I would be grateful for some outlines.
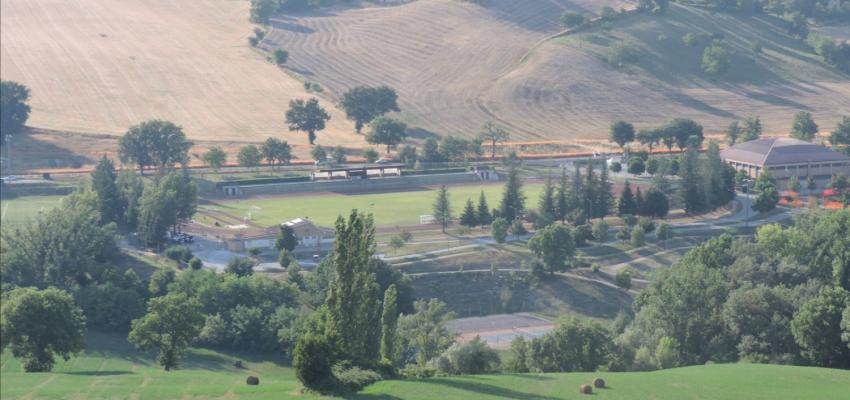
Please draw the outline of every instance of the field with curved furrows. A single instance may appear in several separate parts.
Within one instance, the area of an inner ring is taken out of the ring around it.
[[[247,21],[249,1],[217,0],[178,1],[158,0],[3,0],[0,6],[0,52],[2,59],[1,78],[21,82],[30,87],[32,112],[28,124],[35,127],[67,131],[120,134],[133,124],[149,118],[164,118],[181,125],[191,138],[210,140],[262,140],[271,135],[285,138],[294,143],[307,143],[306,134],[287,131],[283,116],[291,98],[309,98],[301,82],[265,60],[263,54],[250,48],[246,40],[254,27]],[[362,144],[362,137],[354,135],[352,126],[330,101],[323,104],[333,116],[327,129],[320,133],[318,143]]]
[[[614,0],[604,1],[532,0],[520,2],[511,0],[492,0],[484,7],[470,3],[448,0],[413,1],[402,6],[330,10],[318,13],[294,16],[280,16],[272,22],[273,29],[261,45],[267,49],[282,46],[290,51],[289,65],[294,71],[322,84],[330,96],[337,98],[346,90],[357,85],[390,85],[398,91],[402,116],[409,124],[437,134],[473,135],[489,117],[479,102],[479,95],[492,85],[501,75],[510,71],[536,42],[560,30],[559,17],[566,9],[592,14],[604,5],[619,7],[625,3]],[[516,135],[516,138],[547,137],[552,135]]]
[[[833,129],[841,114],[850,108],[850,79],[825,64],[799,41],[788,37],[778,19],[766,16],[740,17],[673,4],[667,16],[633,14],[616,20],[610,33],[595,28],[540,42],[560,30],[558,19],[563,10],[597,11],[604,3],[590,0],[582,2],[534,0],[524,1],[494,0],[482,5],[447,0],[433,0],[383,8],[340,8],[318,13],[278,16],[263,47],[269,50],[279,46],[290,50],[290,66],[305,77],[322,83],[333,99],[352,86],[389,84],[399,92],[403,118],[411,125],[436,134],[474,135],[484,121],[493,118],[508,126],[514,140],[605,138],[611,121],[622,118],[636,123],[639,128],[660,124],[674,117],[691,117],[704,125],[709,132],[719,132],[733,121],[759,114],[767,133],[787,133],[795,111],[811,111],[824,133]],[[727,76],[712,78],[700,70],[702,52],[710,34],[721,34],[732,55],[732,70]],[[642,50],[639,64],[618,69],[605,62],[608,42],[627,39]],[[680,38],[687,32],[705,35],[706,41],[694,47],[686,47]],[[765,50],[757,55],[749,48],[758,39]],[[618,8],[627,3],[610,4]]]

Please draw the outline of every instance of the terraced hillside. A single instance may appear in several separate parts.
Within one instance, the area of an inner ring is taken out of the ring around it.
[[[403,116],[410,124],[438,134],[474,135],[483,122],[494,117],[510,127],[515,139],[549,138],[562,139],[605,137],[610,121],[619,118],[635,121],[642,126],[657,124],[677,115],[697,119],[713,132],[723,129],[731,120],[759,114],[767,132],[786,133],[794,112],[802,109],[812,112],[825,131],[832,129],[841,112],[850,109],[850,80],[819,60],[800,43],[786,35],[780,21],[767,16],[741,17],[674,5],[666,16],[632,15],[615,20],[609,33],[596,28],[539,43],[560,29],[557,19],[565,9],[589,13],[605,5],[630,8],[629,3],[579,2],[540,0],[522,1],[492,0],[484,6],[449,0],[431,0],[383,8],[334,9],[310,14],[277,17],[264,48],[284,47],[291,51],[290,63],[294,70],[325,85],[333,99],[355,84],[389,84],[399,91]],[[693,47],[684,46],[680,37],[689,32],[707,37],[719,33],[732,54],[732,70],[728,76],[712,79],[700,70],[703,48],[710,38]],[[619,69],[605,62],[608,43],[624,39],[631,41],[641,52],[637,65]],[[754,54],[750,45],[758,39],[764,52]]]
[[[253,28],[247,20],[249,1],[222,0],[176,1],[158,0],[3,0],[0,9],[0,77],[24,83],[31,88],[32,113],[28,124],[35,127],[69,131],[121,134],[132,124],[148,118],[165,118],[180,124],[191,138],[225,140],[261,140],[271,135],[282,136],[294,143],[307,143],[305,134],[287,132],[283,116],[290,99],[310,97],[301,83],[267,61],[246,42]],[[349,144],[362,142],[344,116],[326,101],[324,105],[332,115],[327,131],[320,133],[319,143]]]

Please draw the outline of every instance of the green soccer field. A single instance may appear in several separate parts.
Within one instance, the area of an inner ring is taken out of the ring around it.
[[[353,209],[372,213],[378,226],[410,225],[419,224],[421,215],[433,214],[433,205],[438,189],[429,187],[421,190],[401,192],[362,194],[341,194],[327,193],[311,195],[284,196],[273,198],[222,201],[215,204],[199,206],[200,210],[208,210],[224,212],[239,220],[250,215],[253,221],[264,226],[272,226],[294,218],[307,217],[322,226],[331,227],[339,214],[346,215]],[[449,187],[449,196],[453,214],[456,218],[462,211],[467,199],[472,199],[476,204],[481,191],[485,193],[490,208],[498,207],[503,190],[503,185],[482,185],[458,186]],[[527,199],[525,204],[529,207],[535,207],[543,184],[527,184],[522,187]],[[202,222],[212,223],[208,220],[204,222],[204,215],[196,215]]]
[[[17,225],[22,223],[54,208],[60,204],[61,199],[66,196],[25,196],[0,200],[0,221],[2,224]]]
[[[357,394],[345,396],[350,399],[418,400],[445,399],[580,399],[587,398],[610,399],[788,400],[811,399],[850,400],[850,371],[829,369],[755,364],[716,364],[651,372],[607,373],[514,374],[443,377],[415,380],[387,380],[372,385]],[[157,365],[154,354],[136,351],[122,335],[89,333],[87,352],[66,362],[59,359],[51,373],[25,373],[7,349],[0,358],[0,398],[5,399],[269,399],[312,399],[321,397],[303,393],[290,367],[270,361],[277,355],[237,355],[201,349],[191,349],[176,371],[166,372]],[[606,380],[609,388],[597,390],[593,396],[579,395],[578,387],[598,376]],[[260,378],[260,386],[247,386],[244,381],[250,374]],[[234,367],[235,360],[244,361],[244,368]]]

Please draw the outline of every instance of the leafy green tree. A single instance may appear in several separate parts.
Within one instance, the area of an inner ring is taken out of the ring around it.
[[[441,225],[443,233],[452,220],[452,216],[451,205],[449,199],[449,194],[447,189],[444,184],[437,192],[436,200],[433,206],[434,219]]]
[[[275,248],[279,250],[285,250],[291,253],[297,247],[299,240],[296,235],[292,227],[281,223],[276,239],[275,244]]]
[[[793,360],[799,351],[791,331],[791,321],[795,311],[794,300],[790,290],[782,287],[771,288],[764,285],[753,287],[742,287],[731,292],[724,306],[722,315],[724,322],[738,343],[737,349],[739,357],[754,362],[779,362],[783,360]]]
[[[154,185],[145,189],[144,193],[140,199],[139,210],[138,235],[141,242],[146,246],[155,248],[160,246],[165,243],[165,236],[169,229],[177,223],[177,192],[174,190],[163,185]]]
[[[329,383],[328,381],[332,374],[332,367],[339,357],[338,350],[334,342],[333,338],[317,333],[309,332],[298,338],[293,354],[293,367],[296,376],[303,385],[308,388],[314,390],[321,390],[326,387]]]
[[[629,161],[628,168],[628,173],[635,175],[642,175],[646,170],[645,165],[642,159],[638,158],[633,158]]]
[[[666,195],[661,191],[653,187],[648,191],[644,202],[643,213],[644,215],[655,218],[662,218],[668,215],[669,209],[669,201]]]
[[[742,129],[740,137],[740,142],[745,142],[759,139],[762,133],[762,125],[758,116],[748,117],[744,122],[744,126]]]
[[[476,217],[478,224],[483,226],[491,224],[493,222],[493,218],[491,213],[489,207],[485,194],[484,194],[483,189],[480,194],[477,206],[477,213]]]
[[[654,158],[650,158],[646,163],[646,165],[645,172],[651,175],[655,175],[659,170],[660,166],[658,159]]]
[[[133,321],[131,330],[127,339],[138,347],[146,350],[155,348],[159,350],[158,362],[167,372],[178,366],[178,359],[188,346],[199,334],[204,323],[204,319],[199,301],[181,294],[169,294],[165,296],[153,298],[149,301],[147,313],[142,317]]]
[[[277,164],[287,164],[292,160],[291,147],[286,141],[284,141],[274,138],[268,138],[259,148],[262,158],[266,159],[269,165],[273,167]]]
[[[429,137],[424,143],[422,149],[422,153],[420,159],[424,161],[431,162],[438,162],[443,160],[443,156],[439,150],[439,143],[435,137]]]
[[[811,113],[803,111],[800,111],[795,115],[791,131],[791,136],[794,138],[806,141],[812,141],[818,133],[818,127],[812,117]]]
[[[629,215],[636,215],[638,210],[635,201],[633,193],[631,189],[629,181],[626,181],[622,192],[618,201],[618,216]]]
[[[249,258],[243,257],[233,257],[228,263],[226,267],[225,272],[232,274],[239,277],[243,277],[252,275],[254,271],[255,262]]]
[[[286,122],[290,131],[302,131],[307,133],[310,145],[314,144],[316,137],[316,132],[325,129],[326,121],[330,120],[330,116],[319,104],[317,98],[312,98],[306,101],[299,99],[290,101],[289,108],[286,113]]]
[[[645,231],[642,226],[637,225],[632,228],[630,236],[630,242],[633,247],[643,247],[646,243],[645,235]]]
[[[511,166],[509,170],[500,206],[500,216],[505,219],[511,221],[521,217],[524,207],[525,197],[522,191],[521,182],[519,175],[519,171],[515,166]]]
[[[585,21],[585,17],[581,14],[573,12],[564,12],[561,16],[560,21],[563,26],[567,28],[570,28],[582,25]]]
[[[286,50],[281,48],[277,48],[273,51],[272,56],[273,60],[276,65],[280,66],[285,65],[287,61],[290,53]]]
[[[464,139],[452,136],[444,136],[440,142],[439,147],[439,151],[441,155],[441,159],[449,161],[463,161],[466,156],[470,142]]]
[[[738,121],[734,121],[730,123],[725,132],[727,139],[729,145],[732,146],[736,144],[738,139],[741,134],[741,129],[739,125]]]
[[[402,146],[398,153],[398,159],[405,164],[409,166],[413,165],[417,162],[418,158],[417,152],[415,147],[410,145]]]
[[[64,198],[60,206],[13,230],[4,228],[0,233],[2,240],[2,255],[0,265],[0,279],[5,283],[20,287],[33,286],[40,288],[51,286],[67,289],[100,281],[104,278],[104,266],[114,260],[118,253],[115,228],[114,224],[102,224],[96,196],[93,192],[78,192]]]
[[[850,117],[846,116],[842,116],[842,118],[837,125],[834,131],[831,132],[829,139],[830,143],[834,146],[844,146],[843,150],[846,154],[850,155]]]
[[[254,23],[265,24],[269,23],[269,19],[274,13],[278,11],[279,4],[279,0],[251,0],[250,5],[250,21]]]
[[[372,217],[353,210],[346,221],[340,216],[336,222],[336,235],[332,260],[335,276],[329,288],[325,306],[327,310],[325,333],[331,337],[338,338],[339,353],[355,363],[369,363],[377,360],[380,350],[381,328],[380,289],[375,277],[375,265],[372,261],[375,249],[375,231]]]
[[[615,284],[619,287],[625,290],[630,290],[632,283],[632,274],[631,270],[627,268],[624,268],[616,272],[615,279]]]
[[[12,81],[4,80],[0,82],[0,146],[3,146],[8,135],[15,135],[21,132],[29,116],[31,109],[28,103],[30,92],[29,88],[22,84]]]
[[[368,124],[378,117],[391,111],[400,111],[397,102],[397,94],[394,89],[387,86],[374,87],[362,86],[358,86],[351,89],[344,94],[340,104],[345,111],[348,119],[354,121],[356,132],[360,133],[364,125]]]
[[[671,133],[675,139],[676,144],[682,152],[687,147],[691,146],[690,142],[692,137],[696,137],[696,143],[691,144],[696,147],[701,146],[704,138],[703,127],[691,119],[677,118],[669,122],[665,129]]]
[[[491,160],[495,160],[496,148],[498,143],[507,141],[509,138],[509,133],[500,125],[492,121],[487,121],[482,127],[478,137],[481,140],[490,142],[491,146]]]
[[[202,161],[216,173],[217,173],[226,162],[226,158],[227,156],[224,150],[219,146],[212,146],[207,152],[202,155]]]
[[[529,344],[522,335],[517,335],[512,339],[510,348],[511,356],[505,363],[505,371],[513,373],[526,373],[530,371],[529,364]]]
[[[116,184],[116,176],[113,162],[104,156],[100,160],[91,176],[92,180],[92,190],[96,193],[97,197],[98,207],[100,211],[102,223],[106,223],[113,222],[117,224],[122,221],[123,213],[123,200]]]
[[[463,211],[460,217],[460,224],[471,228],[476,226],[479,224],[476,210],[474,204],[471,199],[468,199],[465,206]]]
[[[86,286],[77,291],[75,295],[75,301],[82,309],[86,318],[86,327],[107,331],[127,332],[132,320],[144,314],[144,300],[138,292],[138,287],[124,288],[118,286],[110,282],[103,284]]]
[[[791,327],[795,340],[802,350],[802,355],[812,362],[819,366],[834,368],[850,368],[850,348],[842,342],[841,331],[842,311],[850,305],[850,294],[841,287],[823,289],[818,296],[804,303],[791,322]]]
[[[327,160],[327,153],[325,149],[321,146],[319,145],[315,145],[311,150],[311,157],[317,162],[323,162]]]
[[[610,140],[622,148],[627,144],[633,142],[635,139],[635,131],[633,125],[624,121],[620,120],[615,122],[611,126],[609,136]]]
[[[445,303],[436,299],[416,301],[414,305],[415,313],[402,316],[399,322],[400,335],[405,341],[405,348],[415,352],[417,365],[422,366],[448,349],[454,341],[456,335],[449,332],[445,325],[450,320],[455,318],[455,314],[449,311]]]
[[[598,220],[593,223],[592,231],[592,235],[595,240],[601,243],[607,241],[609,236],[608,230],[609,226],[604,220]]]
[[[661,338],[655,352],[655,357],[659,368],[663,369],[676,368],[679,364],[679,349],[680,345],[676,339],[666,336]]]
[[[398,327],[398,317],[399,315],[397,307],[398,295],[395,285],[392,285],[385,291],[382,309],[381,322],[382,329],[381,336],[381,359],[394,365],[401,359],[401,347],[399,346]]]
[[[341,146],[335,146],[332,151],[331,154],[331,158],[334,164],[344,164],[346,161],[346,156],[344,148]]]
[[[539,203],[539,210],[549,221],[554,220],[557,216],[557,212],[555,200],[555,189],[552,183],[551,175],[549,176],[545,182],[543,189],[540,195]]]
[[[436,365],[439,372],[451,374],[478,374],[491,373],[496,371],[500,362],[500,357],[498,352],[490,347],[478,335],[472,340],[465,343],[455,343],[441,355]]]
[[[158,268],[151,276],[148,286],[148,290],[152,296],[164,296],[168,291],[168,285],[175,281],[176,275],[174,268]]]
[[[250,169],[257,169],[259,165],[262,158],[262,155],[259,149],[254,145],[248,145],[241,147],[237,155],[237,160],[242,167]]]
[[[801,190],[801,184],[798,177],[796,176],[792,176],[789,180],[788,185],[788,189],[793,192],[799,193]]]
[[[707,73],[713,75],[722,75],[728,72],[731,65],[730,57],[728,52],[722,45],[713,44],[705,48],[703,55],[701,67]]]
[[[597,322],[583,321],[572,316],[558,322],[555,329],[546,335],[533,339],[530,348],[531,369],[546,372],[596,371],[599,367],[605,364],[611,352],[613,343],[608,330]]]
[[[372,123],[369,131],[366,137],[367,142],[373,144],[379,144],[386,145],[386,151],[389,155],[390,148],[399,144],[405,139],[407,126],[403,122],[387,117],[377,117]]]
[[[769,171],[764,170],[756,180],[755,189],[758,194],[752,205],[753,210],[762,213],[768,212],[774,209],[778,203],[779,199],[779,194],[776,188],[775,181]]]
[[[492,235],[495,241],[501,244],[505,242],[507,236],[508,230],[510,225],[506,219],[499,217],[494,220],[491,227],[492,231]]]
[[[139,208],[139,202],[144,190],[144,184],[141,178],[132,171],[122,171],[118,173],[116,181],[120,194],[121,194],[124,213],[121,220],[121,225],[131,230],[135,230],[138,222]]]
[[[706,207],[706,200],[700,173],[700,165],[696,149],[689,148],[682,156],[679,173],[681,180],[680,196],[686,213],[692,214],[704,211]]]
[[[32,288],[19,288],[4,294],[3,304],[0,308],[0,324],[2,332],[2,343],[0,343],[0,350],[10,347],[14,357],[20,360],[26,372],[37,372],[50,371],[55,363],[53,355],[58,355],[67,361],[71,356],[85,349],[85,318],[82,311],[67,292],[54,288],[39,290]]]
[[[374,149],[371,148],[364,150],[363,155],[364,159],[365,158],[367,163],[373,163],[378,160],[380,156],[378,152]]]
[[[119,156],[122,162],[131,162],[137,165],[143,174],[146,166],[154,166],[158,168],[159,174],[163,175],[177,163],[185,165],[188,161],[188,152],[192,145],[187,139],[181,127],[167,121],[154,119],[130,127],[127,133],[119,138]]]
[[[568,264],[575,254],[575,243],[571,232],[565,227],[559,224],[555,224],[538,230],[528,243],[529,249],[542,261],[546,268],[546,271],[552,275],[556,272],[561,272],[567,269]]]
[[[648,148],[650,156],[652,153],[653,147],[658,144],[661,139],[661,130],[657,129],[652,129],[648,130],[643,130],[639,131],[636,135],[636,140],[640,143]]]

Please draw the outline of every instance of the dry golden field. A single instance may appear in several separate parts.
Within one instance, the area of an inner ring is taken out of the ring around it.
[[[388,84],[399,90],[403,117],[411,124],[437,134],[474,135],[483,122],[495,117],[510,128],[514,140],[532,140],[540,138],[573,140],[606,137],[611,121],[622,118],[643,127],[661,123],[673,117],[691,117],[705,125],[709,132],[721,131],[733,120],[759,114],[768,133],[786,134],[796,110],[812,111],[823,132],[833,129],[840,115],[850,109],[850,81],[807,51],[801,43],[788,37],[774,17],[739,17],[674,5],[666,16],[634,15],[615,21],[611,33],[597,28],[536,44],[559,30],[558,18],[565,9],[592,13],[607,3],[617,9],[631,6],[627,3],[592,1],[576,2],[556,0],[491,0],[484,6],[450,0],[428,0],[385,8],[338,8],[310,14],[280,16],[273,22],[273,30],[263,44],[267,51],[279,46],[290,50],[290,65],[302,74],[323,84],[333,99],[355,84]],[[732,54],[733,71],[723,78],[710,78],[700,70],[703,44],[692,48],[682,44],[681,36],[689,32],[703,35],[722,34]],[[639,65],[618,69],[605,61],[607,42],[627,39],[641,50]],[[756,56],[749,47],[756,39],[762,43],[765,52]]]
[[[32,113],[28,124],[40,128],[93,133],[121,134],[132,124],[148,118],[164,118],[180,124],[191,138],[201,140],[261,140],[269,136],[283,137],[293,143],[307,143],[306,134],[287,131],[283,115],[291,98],[309,98],[300,82],[265,60],[263,54],[248,47],[247,40],[253,28],[247,19],[249,2],[242,0],[203,0],[181,1],[154,0],[4,0],[0,4],[1,78],[22,82],[31,88]],[[323,105],[333,115],[327,130],[319,134],[319,144],[354,144],[362,142],[362,136],[354,136],[352,125],[326,100]]]

